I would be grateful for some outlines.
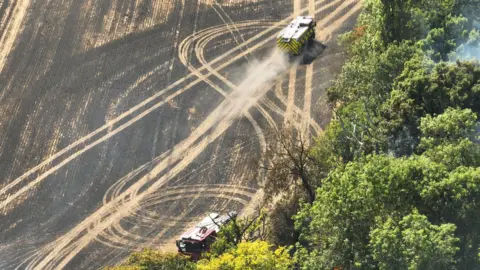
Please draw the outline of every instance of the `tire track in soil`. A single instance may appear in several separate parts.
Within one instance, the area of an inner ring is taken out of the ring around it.
[[[309,124],[311,119],[310,112],[311,114],[312,96],[313,70],[314,71],[315,61],[306,67],[305,84],[304,102],[301,126],[301,132],[306,138],[310,138],[309,130]],[[308,0],[308,13],[313,15],[315,20],[315,0]],[[309,145],[311,140],[307,140],[306,142],[307,148]]]
[[[0,209],[4,208],[8,204],[31,189],[37,184],[48,176],[55,172],[69,162],[95,146],[126,128],[156,109],[173,99],[200,82],[202,79],[197,79],[183,88],[174,93],[163,100],[144,111],[134,118],[121,125],[115,129],[112,128],[118,122],[132,114],[138,109],[149,103],[156,98],[161,96],[169,91],[173,90],[175,86],[179,85],[189,78],[194,76],[191,74],[180,80],[138,105],[114,119],[105,125],[58,152],[47,160],[36,166],[5,186],[0,191],[0,195],[4,194],[13,188],[35,172],[40,171],[40,175],[26,186],[22,188],[14,194],[9,194],[6,199],[0,202]],[[41,173],[44,166],[51,164],[55,159],[67,153],[71,149],[73,149],[77,146],[82,146],[91,138],[95,138],[95,136],[106,130],[107,134],[80,149],[64,159],[57,165]],[[234,59],[220,66],[220,68],[226,67],[236,59]],[[142,79],[146,79],[149,77],[145,75]]]
[[[207,70],[218,79],[227,85],[232,91],[238,90],[236,85],[235,85],[210,66],[204,56],[205,48],[211,41],[219,36],[223,35],[225,33],[216,33],[219,35],[215,35],[198,38],[198,43],[195,49],[196,55],[202,66],[207,67]],[[258,136],[260,136],[262,150],[264,151],[266,150],[266,146],[264,137],[263,132],[260,128],[256,120],[255,121],[249,112],[245,112],[245,115],[252,125],[254,126]],[[200,72],[196,69],[192,67],[191,72],[195,73],[199,77],[204,78],[205,83],[206,82],[220,93],[225,96],[226,96],[225,92],[217,85],[215,85],[212,81],[208,79]],[[276,123],[266,111],[259,105],[255,103],[254,107],[259,110],[262,115],[268,122],[270,126],[276,128]],[[250,26],[254,29],[262,26],[260,22],[255,22]],[[229,32],[233,35],[235,34],[231,31],[229,27],[228,28]],[[237,45],[241,46],[238,42]],[[238,27],[235,28],[238,30]]]
[[[69,247],[67,246],[70,241],[69,239],[59,239],[63,241],[57,242],[54,249],[41,262],[40,266],[44,266],[53,265],[48,262],[56,259],[50,255],[55,254],[56,258],[62,260],[58,266],[60,267],[65,265],[79,250],[83,248],[85,243],[89,241],[88,238],[91,235],[87,235],[87,239],[83,238],[86,236],[81,237],[82,241],[76,241],[77,245],[72,245]],[[168,180],[163,177],[161,177],[154,185],[150,187],[145,191],[146,195],[141,194],[139,197],[135,198],[135,202],[130,201],[128,196],[123,195],[122,198],[127,200],[127,206],[135,206],[137,201],[142,201],[142,197],[143,198],[147,196],[149,191],[153,190],[157,187],[163,184],[158,184],[164,180]],[[225,131],[225,130],[237,116],[235,115],[230,115],[219,124],[217,126],[214,131],[217,137]],[[203,146],[207,146],[214,136],[210,136],[208,141],[202,141],[193,147],[195,153],[199,154],[202,150]],[[107,215],[102,223],[109,223],[105,221],[117,218],[123,215],[118,213],[110,213],[110,211],[107,211]],[[176,174],[183,169],[193,158],[189,158],[190,161],[180,161],[182,164],[182,166],[173,168]],[[97,233],[101,233],[104,229],[109,227],[104,224],[102,224],[92,232],[93,234]],[[72,235],[69,233],[65,236],[73,236],[75,240],[75,234],[82,232],[74,229],[73,231],[74,235]],[[158,170],[158,166],[154,169],[155,173],[159,173],[162,170]],[[175,148],[172,150],[172,154],[177,152],[179,148]],[[62,251],[60,254],[53,251]],[[333,27],[329,28],[333,31],[334,29]],[[110,210],[119,210],[117,209],[107,209]],[[131,193],[125,195],[133,195]],[[249,106],[253,106],[254,101],[251,105]],[[122,207],[126,207],[123,204]],[[94,218],[93,220],[99,220]],[[208,119],[205,121],[208,122]]]
[[[69,261],[92,240],[92,237],[110,227],[112,223],[126,215],[128,210],[137,205],[137,203],[149,197],[168,181],[170,178],[174,177],[193,161],[210,144],[226,131],[242,112],[246,111],[256,103],[257,99],[245,100],[243,104],[233,103],[227,98],[222,104],[215,109],[200,126],[193,133],[191,137],[183,141],[173,148],[171,156],[154,167],[147,176],[143,177],[125,191],[121,198],[113,201],[107,205],[100,208],[97,212],[86,219],[78,226],[67,234],[65,239],[61,239],[53,250],[46,256],[38,266],[41,268],[54,266],[60,269],[66,266]],[[86,223],[90,223],[100,219],[104,220],[94,229],[71,244],[75,248],[70,252],[69,244],[72,240],[77,238],[80,233],[85,230]],[[168,173],[155,180],[157,176],[173,162],[179,161]],[[196,140],[212,128],[213,128],[208,137],[200,140],[197,144],[193,145]],[[127,203],[122,204],[120,209],[119,201],[124,198],[128,198]],[[137,194],[140,189],[145,185],[151,183],[142,193]],[[257,97],[263,96],[265,89],[259,89],[262,91],[257,93]],[[188,155],[184,156],[185,150],[188,150]],[[235,92],[230,95],[235,95]]]
[[[289,124],[296,122],[294,121],[296,120],[292,119],[292,115],[293,107],[295,107],[295,102],[294,104],[295,97],[296,83],[297,69],[295,68],[290,71],[289,78],[289,83],[287,100],[285,116],[284,121],[284,125],[291,125]],[[301,7],[301,0],[293,0],[293,18],[300,16],[302,12]]]
[[[297,81],[296,74],[289,74],[288,97],[284,96],[282,91],[283,79],[277,83],[275,90],[276,97],[288,108],[284,114],[284,124],[288,123],[296,127],[300,131],[309,130],[308,125],[304,125],[309,123],[318,135],[323,130],[312,118],[308,117],[309,120],[305,120],[304,115],[305,111],[300,110],[294,103],[295,97],[294,97],[296,82]],[[319,39],[324,43],[328,42],[332,38],[331,32],[323,32],[328,28],[326,28],[332,17],[331,16],[320,19],[317,23],[317,34]],[[335,0],[322,7],[322,10],[326,10],[340,3],[341,5],[335,10],[343,10],[347,5],[341,0]],[[313,80],[313,68],[314,62],[306,68],[311,68],[311,73],[306,73],[305,82],[309,81],[308,76]],[[310,98],[310,102],[305,102],[311,105],[311,84],[306,84],[306,88],[310,89],[310,91],[305,89],[310,92],[305,94],[305,100]],[[317,4],[310,2],[308,6],[309,14],[317,15],[320,12],[312,12],[312,10]],[[301,125],[296,122],[298,121],[292,121],[292,119],[300,119]],[[351,3],[355,1],[350,0],[345,2]],[[336,28],[339,23],[334,23]],[[338,12],[331,12],[335,15]]]
[[[1,17],[2,21],[0,21],[0,74],[2,71],[4,66],[7,59],[9,53],[12,49],[17,36],[21,30],[22,23],[27,12],[30,2],[29,0],[16,0],[11,1],[7,1],[2,4],[2,6],[6,5],[3,12],[8,12],[8,15],[4,17]]]
[[[122,123],[120,121],[135,113],[156,99],[171,91],[194,76],[194,74],[189,74],[151,97],[138,104],[89,134],[79,139],[31,169],[5,186],[0,191],[0,196],[5,194],[26,179],[38,172],[41,173],[25,186],[13,194],[8,194],[5,200],[0,202],[0,209],[4,209],[8,204],[31,189],[37,184],[56,171],[65,165],[90,149],[107,139],[108,139],[150,113],[172,99],[188,90],[203,80],[198,78],[186,86],[167,97],[163,100],[140,113],[139,115],[116,128],[117,129],[111,130],[114,125]],[[239,54],[216,68],[217,71],[224,68],[245,55],[265,44],[276,37],[275,33],[244,52]],[[292,16],[276,23],[248,40],[244,45],[251,43],[290,20]],[[44,167],[50,165],[55,160],[73,150],[78,146],[83,148],[71,154],[54,167],[45,170]],[[210,62],[210,66],[222,60],[234,52],[239,50],[239,45]],[[88,141],[107,130],[107,134],[89,144]],[[200,67],[200,72],[208,68],[206,67]],[[149,76],[144,76],[145,80]],[[207,76],[212,75],[209,72]],[[207,27],[206,31],[210,30]]]
[[[55,247],[41,262],[38,266],[39,268],[57,266],[59,269],[63,267],[82,249],[88,244],[93,236],[101,232],[110,226],[112,221],[117,220],[125,215],[125,210],[135,206],[137,202],[150,195],[163,185],[168,178],[176,175],[195,159],[203,150],[209,144],[221,135],[228,128],[238,115],[240,109],[247,108],[253,105],[254,101],[249,100],[245,106],[233,106],[227,102],[217,108],[198,129],[193,132],[193,137],[177,145],[172,151],[173,159],[162,160],[149,174],[138,181],[127,190],[122,197],[99,209],[96,213],[85,220],[74,229],[68,233],[58,241]],[[171,160],[181,158],[186,149],[189,149],[189,155],[185,156],[168,174],[163,176],[155,182],[139,195],[136,195],[135,200],[131,200],[132,195],[137,193],[140,188],[150,180],[155,178],[163,169],[167,167]],[[80,236],[87,226],[93,221],[104,218],[101,224],[87,235]],[[203,134],[215,124],[215,127],[210,136],[204,139],[195,146],[190,146],[200,134]],[[127,203],[123,204],[119,210],[118,202],[124,198],[128,198]],[[70,241],[81,237],[70,246]],[[222,119],[219,123],[216,119]],[[257,44],[258,47],[264,44]]]
[[[13,0],[14,1],[8,0],[4,0],[0,2],[0,37],[2,37],[3,36],[10,21],[14,10],[17,3],[17,1]]]
[[[150,208],[158,207],[169,202],[173,202],[178,200],[183,201],[187,198],[193,202],[200,197],[204,198],[207,197],[213,199],[221,198],[230,201],[237,201],[244,205],[248,204],[250,198],[256,193],[256,189],[241,186],[214,184],[204,185],[197,185],[179,186],[171,188],[162,189],[162,192],[148,198],[140,203],[136,209],[131,210],[130,215],[121,221],[125,223],[129,223],[133,225],[138,229],[142,227],[140,231],[145,235],[145,228],[158,228],[151,231],[156,231],[154,239],[160,239],[165,231],[174,226],[180,224],[185,224],[195,222],[195,218],[186,219],[179,217],[168,217],[161,215],[156,211],[148,210]],[[129,250],[136,249],[141,249],[145,247],[151,247],[150,243],[151,239],[128,231],[121,226],[120,221],[98,235],[95,240],[106,245],[112,245],[116,247]]]
[[[281,78],[276,82],[274,92],[276,98],[284,105],[288,104],[287,98],[283,94],[283,88],[284,78]],[[315,132],[315,135],[319,135],[323,130],[321,126],[312,118],[310,118],[309,125]],[[271,101],[267,101],[266,104],[268,107],[281,116],[285,118],[285,112],[283,111],[276,105]],[[295,119],[303,119],[303,111],[296,106],[293,107],[292,117]],[[298,130],[302,130],[300,124],[295,121],[290,123],[292,125]],[[302,77],[298,77],[299,80],[304,79],[305,81],[306,77],[304,76]],[[314,74],[315,74],[321,71],[315,71]]]
[[[203,186],[224,186],[235,187],[241,190],[249,190],[250,193],[255,194],[256,189],[250,188],[243,186],[210,184],[206,183],[201,183],[197,181],[195,185],[187,184],[183,184],[184,181],[191,176],[197,175],[210,170],[210,167],[214,165],[218,159],[224,159],[234,155],[234,153],[239,151],[239,146],[246,147],[256,142],[255,137],[252,137],[246,141],[244,141],[240,144],[235,144],[236,146],[234,151],[227,151],[223,154],[221,156],[215,157],[207,163],[203,163],[199,168],[189,172],[181,178],[174,181],[174,183],[169,183],[174,186],[166,189],[175,189],[187,187],[199,188]],[[149,237],[147,241],[142,242],[143,246],[156,248],[163,247],[170,251],[175,248],[173,243],[172,245],[170,240],[167,245],[165,243],[166,239],[172,239],[180,235],[164,239],[163,235],[177,224],[182,224],[186,227],[194,226],[198,219],[186,218],[186,217],[190,216],[190,212],[183,212],[180,217],[175,218],[175,222],[166,222],[169,224],[163,224],[163,219],[157,224],[151,224],[147,226],[150,228],[164,228],[153,237]],[[226,205],[233,201],[238,201],[232,192],[223,205]],[[188,209],[194,206],[197,198],[203,197],[199,194],[190,202],[188,207],[182,207]],[[116,254],[110,261],[116,261],[114,259],[126,254],[129,249],[124,249],[124,251]],[[168,209],[162,209],[165,211],[176,211],[177,209],[173,203]],[[217,204],[213,204],[208,208],[218,211]],[[156,229],[150,229],[148,234],[150,235]],[[117,244],[117,248],[122,248],[122,244]],[[132,217],[127,217],[128,219],[132,219]],[[110,253],[114,253],[113,249]]]

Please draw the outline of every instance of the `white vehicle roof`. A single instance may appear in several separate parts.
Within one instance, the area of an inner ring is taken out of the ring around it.
[[[315,19],[311,16],[299,16],[293,20],[290,24],[279,33],[278,38],[281,38],[289,40],[292,39],[298,40],[308,29],[310,23]]]
[[[231,219],[230,216],[235,216],[236,214],[235,212],[231,212],[230,215],[225,215],[221,216],[217,213],[212,213],[207,216],[193,228],[184,233],[180,238],[183,240],[201,241],[211,234],[214,230],[217,234],[221,228],[217,224],[221,226],[223,225]]]

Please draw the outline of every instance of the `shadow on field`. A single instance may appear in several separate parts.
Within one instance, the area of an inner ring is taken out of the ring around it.
[[[327,47],[327,46],[316,40],[314,40],[310,46],[306,49],[302,56],[301,66],[302,65],[308,65],[310,64],[322,54]]]

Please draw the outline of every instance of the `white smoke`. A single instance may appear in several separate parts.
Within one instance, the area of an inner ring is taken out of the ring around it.
[[[476,44],[465,44],[461,46],[460,46],[456,53],[456,55],[455,60],[480,60],[480,45]]]
[[[469,41],[468,41],[464,44],[460,45],[456,50],[451,59],[455,61],[458,60],[464,61],[473,60],[480,60],[480,32],[477,31],[479,30],[474,30],[470,32]],[[474,25],[479,24],[478,22],[474,20]]]

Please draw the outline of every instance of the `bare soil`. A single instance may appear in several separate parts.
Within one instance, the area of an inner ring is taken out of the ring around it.
[[[249,202],[258,200],[263,173],[255,164],[264,161],[267,130],[289,123],[313,136],[320,134],[331,117],[324,93],[339,70],[344,56],[337,42],[337,35],[353,27],[361,6],[359,0],[132,0],[83,0],[0,0],[0,269],[96,269],[122,261],[131,251],[149,247],[172,250],[174,238],[210,211],[253,209]],[[326,47],[311,64],[288,69],[280,76],[259,83],[262,87],[242,103],[232,102],[254,86],[245,82],[250,64],[265,62],[275,46],[275,35],[296,15],[315,15],[317,20],[317,40]]]

